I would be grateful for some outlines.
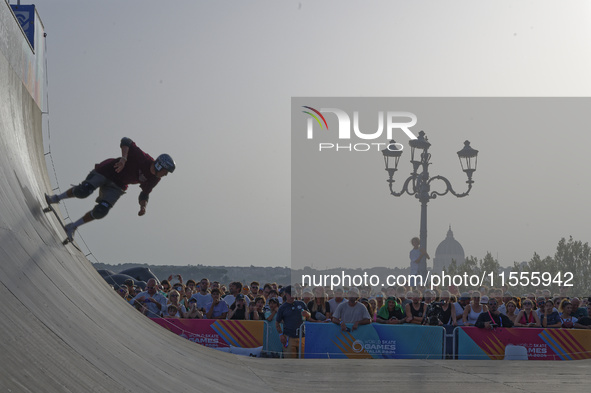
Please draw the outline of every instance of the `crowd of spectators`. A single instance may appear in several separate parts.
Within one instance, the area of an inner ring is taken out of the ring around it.
[[[370,288],[346,288],[338,287],[333,290],[324,287],[304,288],[297,286],[289,287],[289,295],[281,285],[270,283],[261,284],[255,281],[247,285],[237,281],[226,286],[216,281],[211,282],[206,278],[196,281],[192,279],[185,282],[179,274],[159,283],[156,279],[149,280],[144,291],[134,286],[132,279],[117,289],[118,293],[139,311],[152,318],[190,318],[276,321],[281,306],[288,298],[299,301],[300,309],[306,311],[305,321],[321,323],[337,323],[343,330],[356,329],[359,325],[372,323],[429,325],[472,326],[491,329],[497,326],[510,327],[534,327],[591,329],[591,299],[570,297],[563,290],[553,296],[549,290],[541,289],[536,292],[516,296],[499,288],[482,287],[477,290],[460,293],[454,287],[441,290],[399,287],[389,287],[375,292]]]

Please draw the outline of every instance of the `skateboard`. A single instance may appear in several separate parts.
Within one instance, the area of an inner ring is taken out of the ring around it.
[[[52,212],[65,232],[66,232],[64,223],[63,222],[59,214],[58,213],[49,202],[49,198],[48,194],[45,194],[45,198],[47,203],[48,203],[47,207],[43,208],[43,212],[46,213]],[[73,242],[73,240],[67,237],[62,242],[63,245],[66,245],[70,243],[75,247],[79,249]]]

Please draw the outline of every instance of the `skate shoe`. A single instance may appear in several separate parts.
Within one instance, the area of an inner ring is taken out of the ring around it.
[[[65,229],[67,237],[67,238],[70,242],[73,241],[73,237],[75,232],[77,228],[78,227],[74,226],[74,223],[70,223],[66,225],[65,225],[64,229]]]
[[[59,200],[57,195],[51,195],[45,194],[45,198],[48,205],[59,203]]]

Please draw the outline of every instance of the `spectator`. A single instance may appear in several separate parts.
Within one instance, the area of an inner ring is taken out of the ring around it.
[[[390,297],[386,300],[386,304],[379,309],[377,315],[376,322],[383,324],[403,324],[405,321],[405,314],[403,310],[402,306],[395,297]]]
[[[184,292],[182,298],[181,303],[188,311],[190,307],[191,306],[189,302],[194,294],[193,291],[189,285],[187,283],[187,285]],[[196,305],[196,298],[194,302]]]
[[[544,313],[546,301],[545,297],[541,296],[539,296],[536,300],[534,307],[534,308],[536,311],[536,312],[540,318],[540,322],[541,321],[541,317]]]
[[[196,300],[197,308],[201,311],[205,311],[206,306],[212,301],[212,297],[209,291],[209,281],[207,278],[203,278],[199,284],[199,291],[191,297]]]
[[[259,320],[259,314],[256,309],[256,305],[254,301],[251,301],[248,307],[248,310],[246,314],[246,320]]]
[[[511,300],[506,303],[506,311],[505,315],[511,319],[514,323],[516,318],[519,311],[517,307],[517,306],[513,300]]]
[[[314,299],[307,303],[307,307],[311,315],[309,322],[326,322],[330,321],[331,317],[331,310],[330,305],[328,301],[323,287],[314,287]]]
[[[412,303],[412,299],[407,296],[407,294],[406,287],[402,286],[398,287],[395,291],[397,299],[400,299],[400,304],[402,308],[406,309],[406,305]],[[388,295],[389,298],[392,295]]]
[[[578,319],[572,315],[573,308],[571,303],[566,299],[561,304],[562,309],[562,313],[560,317],[562,324],[562,328],[574,328],[572,327],[581,328],[586,328],[578,323]]]
[[[581,307],[581,303],[579,298],[578,297],[574,297],[571,301],[573,308],[573,316],[577,318],[577,319],[581,319],[583,317],[588,317],[589,315],[586,307]]]
[[[168,280],[164,280],[161,282],[162,292],[164,292],[164,295],[167,296],[171,289],[171,285],[169,281]]]
[[[193,279],[189,279],[186,283],[186,288],[190,288],[191,291],[194,292],[196,287],[196,283]]]
[[[226,302],[229,307],[231,307],[235,302],[237,298],[237,295],[242,293],[241,292],[243,287],[241,282],[238,281],[230,283],[229,288],[229,294],[225,296],[223,300]],[[246,298],[245,297],[246,304],[250,304],[250,299]]]
[[[248,318],[246,301],[245,299],[246,297],[241,293],[236,296],[236,301],[230,306],[228,315],[226,319],[235,320],[245,320]]]
[[[345,331],[349,328],[345,324],[353,324],[352,330],[356,330],[359,325],[363,325],[371,323],[371,317],[366,307],[357,301],[360,295],[359,289],[354,287],[349,289],[348,297],[348,301],[339,305],[333,314],[332,321],[341,326],[341,330]]]
[[[136,292],[136,290],[134,286],[134,280],[132,279],[127,279],[124,281],[124,285],[126,285],[128,290],[130,297],[134,297],[140,292]]]
[[[428,306],[436,300],[436,295],[435,291],[431,290],[426,290],[424,293],[424,303]]]
[[[255,310],[258,315],[258,320],[264,320],[265,318],[265,313],[266,301],[264,297],[260,295],[259,295],[255,297],[253,304],[255,304]]]
[[[507,311],[506,306],[508,302],[512,300],[512,296],[511,292],[508,292],[508,291],[504,293],[502,300],[503,301],[499,303],[498,311],[503,314],[507,315]]]
[[[148,280],[146,287],[146,291],[140,292],[133,300],[133,304],[145,315],[151,318],[157,318],[161,317],[163,311],[166,310],[167,298],[157,292],[157,284],[155,279],[152,278]]]
[[[221,299],[220,290],[216,288],[211,290],[212,302],[206,305],[206,319],[226,319],[228,312],[228,306],[226,302]]]
[[[580,328],[591,329],[591,317],[581,317],[577,322],[579,326],[580,324]],[[590,312],[591,314],[591,304],[588,300],[586,306],[589,315]]]
[[[385,304],[384,299],[384,295],[382,292],[378,292],[375,296],[376,303],[376,310],[378,310]]]
[[[359,300],[360,303],[364,305],[367,309],[370,316],[370,323],[375,321],[377,317],[376,312],[376,310],[372,308],[370,302],[369,304],[369,299],[368,299],[364,297]]]
[[[302,299],[301,299],[304,303],[308,304],[314,299],[314,295],[311,288],[306,287],[308,288],[303,289],[302,292]]]
[[[166,314],[163,315],[164,318],[169,319],[179,319],[180,317],[178,308],[174,305],[173,304],[169,304],[167,307],[167,311]]]
[[[117,292],[119,295],[120,296],[128,302],[130,302],[130,301],[132,298],[129,294],[127,286],[123,285],[122,285],[118,288]]]
[[[347,301],[344,297],[344,291],[342,287],[336,287],[334,290],[334,298],[330,299],[328,303],[329,303],[330,309],[334,312],[340,304],[347,302]]]
[[[446,325],[458,326],[455,306],[454,304],[450,302],[451,295],[449,291],[445,290],[441,292],[441,296],[440,301],[443,313],[440,317],[441,322]]]
[[[479,314],[478,318],[474,325],[479,328],[483,328],[491,330],[497,327],[504,327],[509,328],[513,326],[514,324],[506,315],[502,314],[498,311],[498,302],[496,298],[490,298],[488,301],[488,307],[486,312]]]
[[[463,292],[460,296],[458,300],[454,305],[454,310],[456,315],[456,319],[458,326],[463,326],[463,317],[464,311],[467,305],[469,304],[470,300],[470,296],[468,292]]]
[[[377,321],[377,310],[379,310],[379,308],[377,306],[377,302],[376,298],[373,298],[373,297],[369,299],[369,303],[371,308],[372,311],[373,309],[373,313],[371,313],[372,319],[372,323]]]
[[[540,317],[541,321],[541,326],[545,328],[559,328],[563,325],[559,314],[554,307],[553,303],[550,301],[545,301],[542,313]]]
[[[299,331],[304,319],[310,318],[310,314],[305,303],[296,299],[292,294],[292,286],[288,286],[284,288],[285,302],[279,308],[276,315],[276,327],[277,331],[280,335],[280,339],[283,346],[283,353],[285,358],[298,358],[300,341],[299,336]]]
[[[174,289],[170,291],[168,298],[168,305],[172,305],[174,306],[176,311],[177,311],[176,317],[181,318],[186,318],[187,316],[187,309],[183,306],[181,305],[179,300],[180,298],[180,293],[175,289]]]
[[[250,295],[252,295],[253,299],[255,299],[261,294],[259,290],[260,285],[259,282],[255,281],[252,281],[250,285]]]
[[[195,319],[199,319],[204,318],[204,313],[200,310],[198,308],[196,299],[192,298],[187,302],[187,306],[184,307],[188,310],[187,311],[186,318]]]
[[[184,291],[184,287],[185,287],[183,283],[182,284],[182,279],[180,275],[178,277],[180,278],[181,282],[177,282],[172,285],[172,289],[176,290],[180,293],[183,293]]]
[[[281,298],[276,290],[271,289],[269,293],[269,297],[265,299],[267,299],[267,303],[268,303],[270,299],[277,299],[277,300],[280,306],[282,303],[282,298]]]
[[[533,309],[533,301],[527,297],[522,303],[523,308],[516,317],[514,326],[519,327],[541,327],[540,319],[537,313]]]
[[[269,283],[265,283],[263,287],[263,295],[268,301],[270,293],[272,289],[270,284]]]
[[[244,295],[245,299],[247,298],[250,300],[254,300],[250,293],[250,288],[246,283],[242,288],[242,292],[240,292]]]
[[[279,308],[279,302],[277,298],[273,298],[268,301],[268,305],[269,309],[265,312],[265,318],[268,322],[272,322],[275,318],[277,312]]]
[[[424,302],[421,302],[420,293],[418,290],[415,290],[410,292],[412,303],[406,305],[406,311],[405,309],[406,318],[406,322],[409,323],[421,325],[423,323],[426,313],[426,306]]]
[[[489,299],[487,296],[481,297],[480,291],[476,291],[472,293],[472,302],[465,307],[463,316],[462,317],[463,322],[463,326],[473,326],[476,322],[480,314],[488,311],[487,306]]]

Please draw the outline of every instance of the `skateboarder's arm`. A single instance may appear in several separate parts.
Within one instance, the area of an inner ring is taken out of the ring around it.
[[[119,173],[123,170],[127,161],[129,152],[129,146],[125,145],[122,144],[121,147],[122,155],[119,161],[120,162],[115,163],[115,170],[118,174]]]
[[[147,200],[139,199],[140,209],[140,210],[138,213],[139,216],[141,216],[145,215],[146,211],[147,204]]]

